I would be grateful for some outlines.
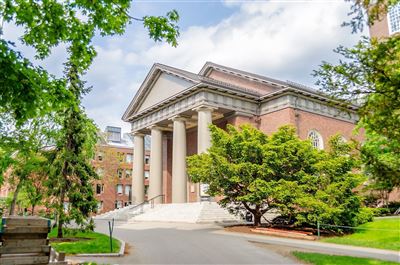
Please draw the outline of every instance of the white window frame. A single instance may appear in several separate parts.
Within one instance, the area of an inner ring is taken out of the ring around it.
[[[389,35],[400,32],[400,3],[399,3],[391,8],[390,9],[387,14],[388,27],[389,31]],[[394,30],[392,27],[392,15],[397,21],[397,30]]]
[[[130,195],[131,189],[131,185],[125,185],[124,190],[124,194],[128,196]]]
[[[133,154],[129,153],[127,153],[125,157],[125,162],[128,163],[133,163]]]
[[[123,184],[117,184],[116,187],[116,192],[118,195],[122,195],[124,191],[123,186]],[[120,191],[119,188],[119,187],[121,187]]]
[[[324,149],[324,143],[322,135],[316,130],[313,129],[308,132],[307,138],[310,139],[312,146],[317,149],[322,150]],[[318,142],[315,142],[316,141]]]

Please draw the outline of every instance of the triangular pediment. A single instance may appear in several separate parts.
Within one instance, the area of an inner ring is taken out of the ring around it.
[[[207,62],[200,71],[199,75],[221,82],[225,83],[245,89],[250,90],[263,95],[275,92],[285,87],[286,85],[284,82],[263,76],[248,72],[216,64],[211,62]]]
[[[144,96],[145,97],[141,100],[141,104],[138,107],[136,112],[140,112],[153,106],[173,96],[178,94],[184,90],[194,85],[194,83],[192,82],[178,77],[167,73],[161,73]]]

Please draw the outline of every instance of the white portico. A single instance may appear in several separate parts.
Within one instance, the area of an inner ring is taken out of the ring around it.
[[[266,132],[274,131],[280,126],[288,123],[298,127],[300,137],[308,128],[299,126],[299,121],[311,115],[343,122],[343,128],[354,128],[353,123],[358,119],[353,110],[349,113],[341,113],[335,108],[330,99],[311,89],[292,83],[280,81],[230,68],[211,63],[206,63],[200,72],[196,74],[161,64],[155,64],[152,68],[124,114],[123,120],[130,123],[134,137],[134,158],[132,188],[132,202],[136,204],[144,201],[146,197],[144,182],[144,135],[151,135],[150,165],[149,184],[147,199],[161,195],[165,195],[165,202],[180,203],[200,201],[202,195],[200,185],[189,181],[186,168],[186,157],[197,153],[206,152],[211,144],[210,134],[208,126],[212,123],[224,129],[227,124],[239,125],[247,122]],[[163,198],[159,197],[156,202],[161,203]]]

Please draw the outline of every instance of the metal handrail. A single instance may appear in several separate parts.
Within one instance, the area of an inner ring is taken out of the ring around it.
[[[164,203],[165,197],[165,195],[163,194],[161,194],[146,200],[139,204],[135,205],[129,210],[133,210],[137,208],[141,207],[141,213],[143,213],[144,209],[143,207],[150,202],[151,204],[151,208],[154,208],[154,200],[160,197],[162,197],[162,203]]]

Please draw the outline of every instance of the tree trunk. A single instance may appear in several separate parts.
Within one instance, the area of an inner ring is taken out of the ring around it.
[[[9,215],[12,216],[10,215],[15,215],[15,208],[17,200],[18,195],[21,187],[22,186],[22,182],[20,179],[19,183],[18,183],[13,195],[13,198],[11,202]]]
[[[63,230],[62,230],[64,223],[64,216],[63,218],[64,212],[64,205],[65,193],[63,188],[61,191],[60,197],[60,201],[61,207],[59,207],[58,219],[57,234],[57,238],[63,238]]]
[[[35,205],[36,204],[32,204],[32,206],[31,211],[32,211],[31,215],[33,216],[34,215]]]
[[[261,219],[262,215],[259,213],[255,213],[253,214],[254,222],[254,226],[255,226],[257,227],[261,225]]]

